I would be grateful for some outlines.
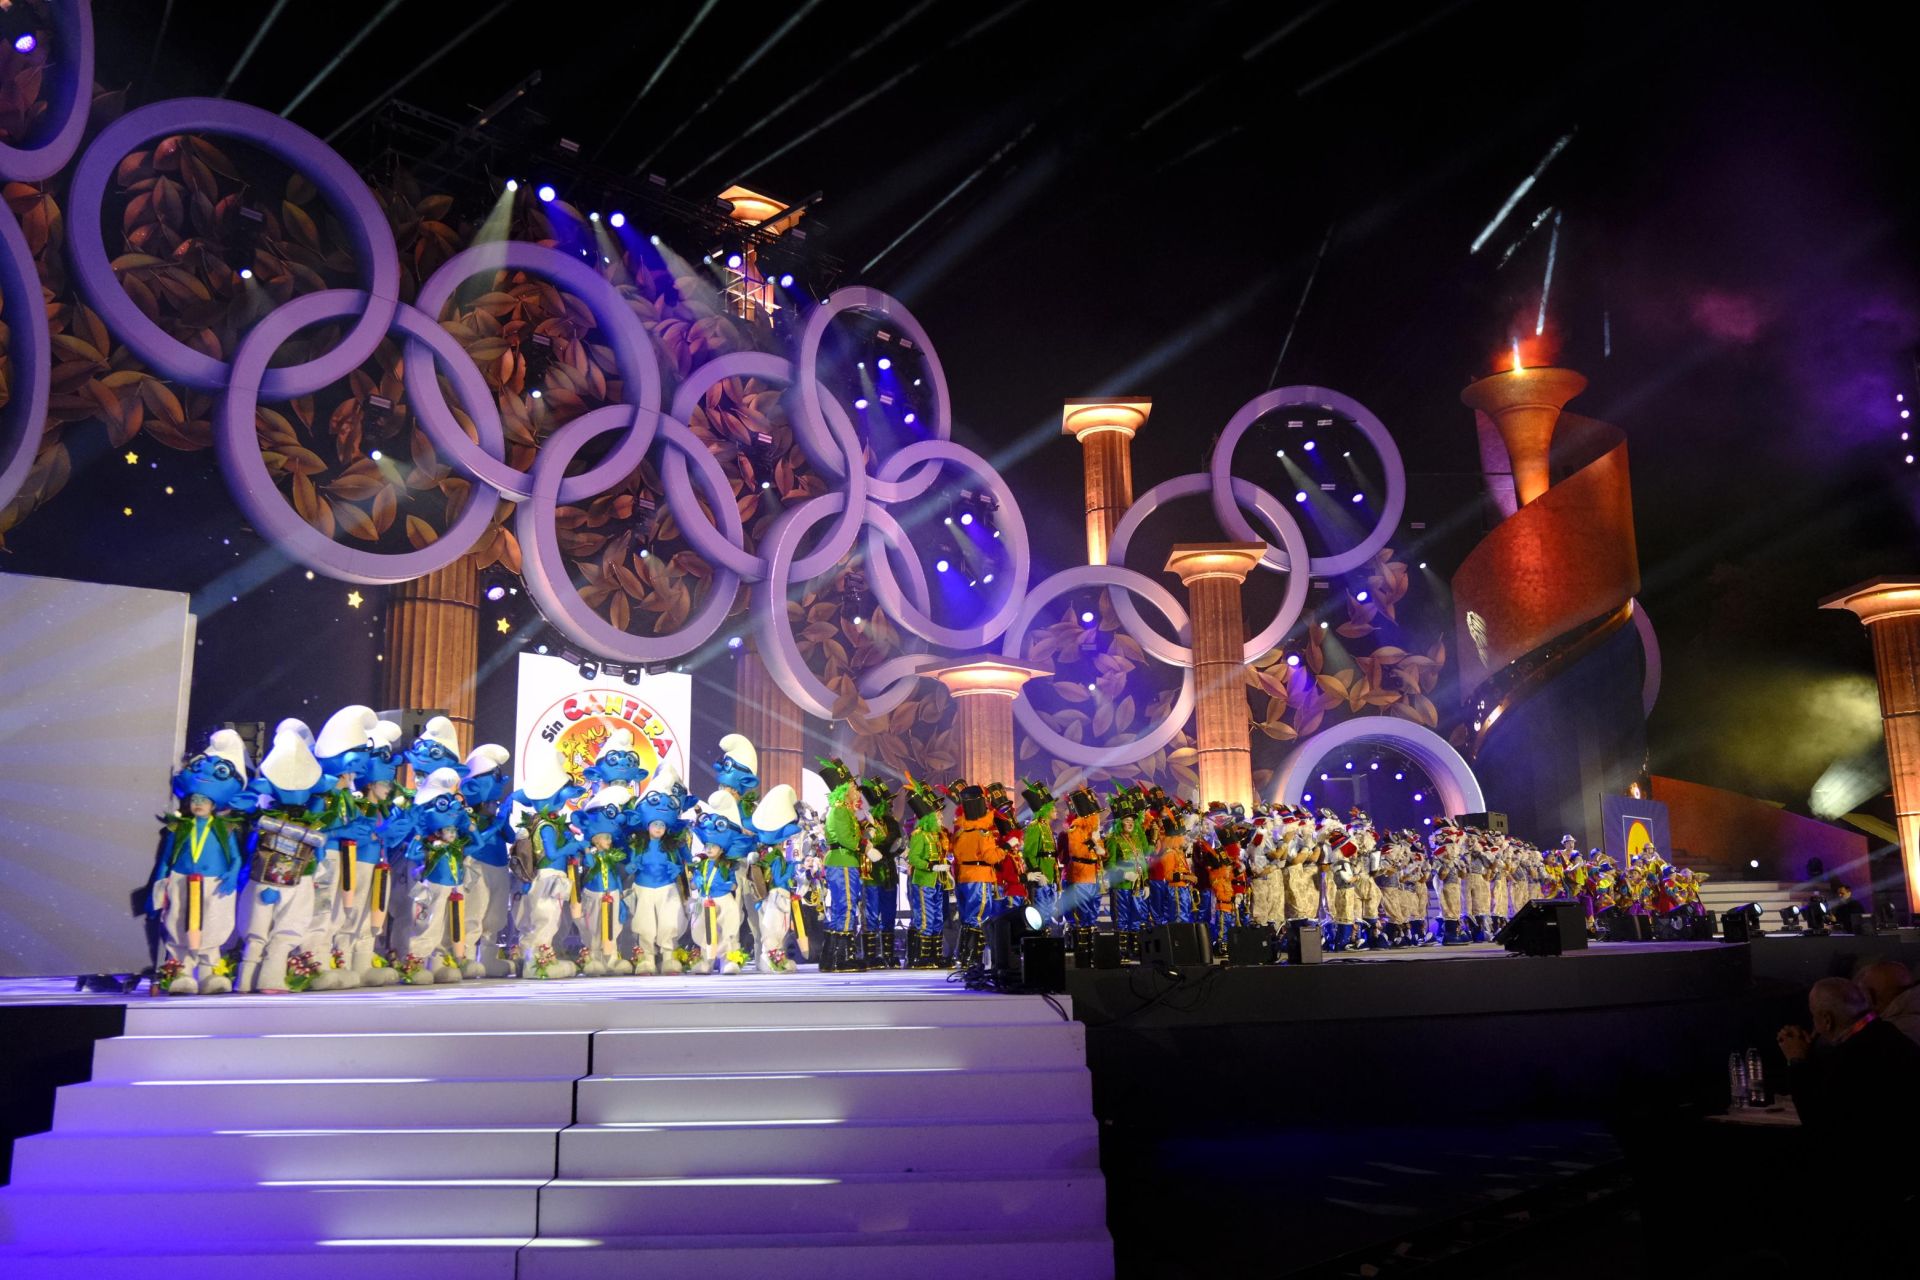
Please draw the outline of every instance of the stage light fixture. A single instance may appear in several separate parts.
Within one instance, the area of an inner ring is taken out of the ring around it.
[[[780,287],[790,289],[794,283],[794,277],[790,274],[782,274],[779,279],[779,283]]]
[[[866,410],[869,406],[869,402],[866,398],[862,397],[854,400],[854,407],[858,410]]]
[[[659,235],[655,234],[649,237],[649,244],[655,247],[659,247],[662,243]]]
[[[1298,490],[1294,495],[1294,501],[1298,504],[1304,504],[1308,498],[1307,492],[1303,490]]]
[[[1381,768],[1380,763],[1377,759],[1369,762],[1369,767],[1370,771],[1377,771]]]
[[[1309,440],[1302,445],[1305,452],[1314,452],[1317,446],[1315,441]]]
[[[506,588],[497,582],[486,589],[485,595],[487,600],[496,602],[504,598],[506,594]]]
[[[505,184],[505,190],[509,194],[517,192],[519,185],[517,180],[509,178]]]
[[[991,585],[994,579],[994,575],[992,573],[988,573],[982,576],[981,581],[986,584]]]
[[[1418,568],[1425,570],[1428,566],[1426,561],[1422,561],[1418,563]]]
[[[1413,801],[1418,802],[1424,802],[1424,792],[1416,791],[1412,797]]]
[[[589,222],[597,224],[600,220],[600,215],[598,211],[591,211],[589,214]]]
[[[913,425],[917,420],[916,415],[910,412],[905,415],[904,419],[905,425]]]
[[[1799,930],[1802,926],[1802,913],[1800,907],[1790,905],[1779,909],[1779,915],[1783,931],[1791,932]]]
[[[1313,799],[1312,793],[1308,792],[1304,792],[1302,795],[1302,803],[1311,803]]]
[[[1364,494],[1356,492],[1351,498],[1350,501],[1355,504],[1361,503],[1364,499]]]
[[[946,558],[937,559],[935,567],[937,571],[943,573],[948,572],[950,568],[950,563]]]
[[[384,456],[381,450],[376,449],[369,452],[369,459],[376,462],[382,461]]]
[[[922,379],[916,377],[913,381],[912,386],[918,387],[922,385]]]
[[[1322,771],[1319,776],[1321,781],[1330,781],[1330,773]]]
[[[743,646],[743,638],[736,635],[728,638],[727,642],[727,646],[730,650],[739,651]]]
[[[1404,781],[1405,776],[1403,771],[1396,771],[1393,778],[1397,781]]]
[[[622,676],[624,682],[630,686],[638,686],[644,673],[643,668],[635,666],[627,669]]]
[[[26,32],[15,37],[12,43],[15,51],[23,55],[32,53],[37,46],[37,36],[31,32]]]
[[[1750,859],[1749,864],[1750,869],[1757,869],[1761,866],[1759,860],[1755,859]]]
[[[249,268],[242,268],[238,273],[239,278],[243,280],[251,280],[255,277],[253,271]]]
[[[529,393],[530,397],[535,400],[539,400],[543,398],[543,394],[542,390],[538,388],[534,388]]]
[[[548,654],[550,648],[545,644],[536,645],[536,653],[542,655]]]
[[[1432,818],[1428,817],[1423,819],[1423,826],[1432,826]]]
[[[610,226],[616,229],[625,227],[626,219],[624,213],[616,211],[610,215],[608,220]]]
[[[726,265],[731,269],[737,270],[741,267],[743,260],[740,254],[730,254],[726,260]]]
[[[590,660],[584,660],[578,664],[577,670],[583,679],[590,680],[597,678],[598,672],[598,667],[596,663]]]
[[[971,526],[974,522],[974,515],[970,512],[964,512],[960,518],[960,523],[964,526]]]
[[[536,193],[539,200],[544,203],[550,203],[554,201],[557,195],[555,188],[547,184],[543,184],[538,188]]]
[[[1363,589],[1355,597],[1358,602],[1363,603],[1367,602],[1370,597],[1370,592]]]
[[[1083,625],[1091,625],[1095,620],[1095,615],[1091,610],[1081,611],[1080,620]]]
[[[1353,770],[1355,766],[1355,762],[1351,760],[1345,760],[1343,768],[1349,771]]]
[[[1808,933],[1822,935],[1828,932],[1831,914],[1825,903],[1818,899],[1811,899],[1802,914]]]
[[[1301,659],[1299,654],[1288,654],[1285,660],[1287,666],[1294,668],[1301,666]]]

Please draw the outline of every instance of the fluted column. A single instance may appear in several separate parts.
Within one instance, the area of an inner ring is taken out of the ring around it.
[[[1242,583],[1267,549],[1263,542],[1175,544],[1165,568],[1179,576],[1188,593],[1196,690],[1196,738],[1201,803],[1254,804],[1244,654],[1246,638],[1242,602]]]
[[[1013,703],[1029,679],[1052,674],[1049,669],[997,658],[980,658],[947,663],[925,669],[921,674],[939,680],[954,697],[960,744],[960,773],[967,781],[983,785],[997,780],[1011,787],[1016,784]]]
[[[1112,531],[1133,502],[1130,450],[1131,439],[1148,418],[1153,402],[1148,398],[1118,400],[1090,399],[1065,401],[1062,433],[1074,436],[1083,448],[1085,503],[1089,564],[1107,564]]]
[[[395,587],[388,601],[384,696],[390,708],[444,709],[459,730],[463,746],[473,746],[478,624],[478,573],[470,555],[443,569]]]
[[[1518,504],[1523,507],[1551,487],[1550,448],[1554,428],[1566,403],[1587,387],[1587,379],[1576,371],[1552,367],[1520,368],[1482,378],[1469,385],[1462,393],[1463,404],[1492,416],[1507,449]]]
[[[749,646],[738,653],[735,665],[736,703],[733,730],[747,737],[757,748],[762,793],[780,784],[790,785],[799,793],[804,765],[805,714],[773,679],[757,652]]]
[[[1821,601],[1822,608],[1846,609],[1856,614],[1867,628],[1872,643],[1909,911],[1920,916],[1920,579],[1880,577]]]

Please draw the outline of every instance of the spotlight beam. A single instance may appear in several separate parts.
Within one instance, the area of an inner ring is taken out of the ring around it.
[[[1426,18],[1405,27],[1366,51],[1303,85],[1296,90],[1296,98],[1303,98],[1450,16],[1477,0],[1457,0],[1453,4],[1429,14]]]
[[[1521,235],[1513,241],[1503,253],[1496,270],[1503,268],[1514,255],[1548,219],[1557,212],[1554,206],[1550,205],[1542,209]]]
[[[669,185],[677,189],[773,121],[785,117],[790,110],[840,71],[855,63],[931,6],[936,0],[921,0],[916,5],[882,29],[878,34],[856,49],[832,69],[814,80],[765,113],[749,127],[722,146]]]
[[[1330,223],[1320,246],[1285,336],[1269,378],[1269,389],[1277,387],[1281,368],[1312,288],[1338,223]]]
[[[347,57],[399,7],[403,0],[387,0],[386,4],[367,22],[356,33],[333,57],[288,103],[279,113],[282,118],[286,118],[338,68]]]
[[[499,0],[492,8],[454,35],[437,50],[412,68],[408,73],[376,95],[349,118],[328,134],[324,140],[330,144],[403,90],[407,85],[461,45],[464,41],[487,25],[512,4],[514,0]]]
[[[170,24],[174,6],[174,0],[165,0],[161,19],[147,67],[141,81],[143,91],[150,87]]]
[[[1557,252],[1557,246],[1561,220],[1560,214],[1555,214],[1551,230],[1544,279],[1535,332],[1536,337],[1543,336]]]
[[[640,175],[659,153],[670,145],[701,115],[709,108],[734,84],[749,71],[807,16],[816,8],[821,0],[806,0],[806,2],[754,49],[696,109],[686,115],[672,131],[630,170],[633,175]]]
[[[1545,170],[1570,142],[1576,131],[1571,130],[1556,141],[1534,169],[1515,189],[1492,220],[1476,238],[1470,247],[1470,255],[1478,252],[1538,180]]]
[[[1038,121],[1030,121],[1017,135],[1002,146],[864,265],[860,270],[863,275],[871,272],[879,262],[922,227],[1029,136],[1037,125]]]
[[[251,38],[228,74],[216,97],[225,98],[269,31],[287,6],[290,0],[275,0],[274,5],[256,28]]]
[[[705,0],[689,24],[658,63],[638,94],[631,100],[590,157],[591,161],[597,161],[640,103],[648,94],[716,5],[719,0]]]
[[[742,182],[751,171],[772,162],[879,97],[927,64],[930,58],[922,58],[891,77],[875,88],[807,130],[796,138],[750,165],[742,167],[728,185]],[[1025,6],[1028,0],[1015,0],[1010,4],[992,14],[945,46],[944,52],[952,52],[988,30]]]

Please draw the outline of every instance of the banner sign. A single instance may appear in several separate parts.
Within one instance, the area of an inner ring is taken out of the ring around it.
[[[1649,843],[1653,844],[1663,857],[1671,857],[1673,851],[1670,841],[1667,804],[1653,799],[1637,799],[1630,796],[1609,794],[1601,796],[1603,825],[1603,851],[1614,859],[1617,864],[1624,865],[1628,856],[1637,854]]]
[[[691,676],[681,673],[645,675],[636,686],[602,676],[584,679],[576,666],[558,657],[523,653],[519,657],[515,753],[516,778],[535,751],[559,749],[570,779],[585,786],[582,774],[615,730],[629,729],[643,766],[652,774],[667,760],[692,787],[687,741],[691,726]]]

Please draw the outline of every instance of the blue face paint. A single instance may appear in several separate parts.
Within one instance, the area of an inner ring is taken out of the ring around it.
[[[231,762],[219,756],[203,754],[190,759],[172,779],[172,790],[178,798],[185,800],[194,795],[206,796],[217,809],[230,808],[235,800],[245,791],[246,785]]]

